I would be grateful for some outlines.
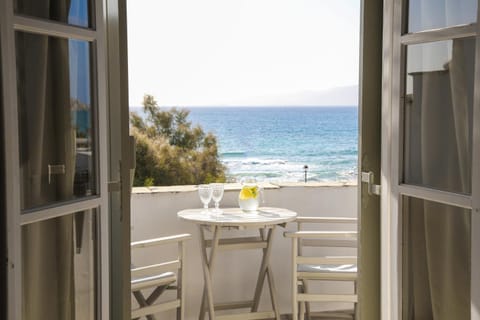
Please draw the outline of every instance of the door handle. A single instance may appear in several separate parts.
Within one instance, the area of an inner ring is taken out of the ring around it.
[[[374,173],[370,171],[371,172],[362,172],[361,175],[361,182],[366,183],[367,183],[367,190],[369,195],[380,195],[381,193],[381,185],[374,184]]]
[[[48,167],[48,183],[51,184],[52,175],[56,175],[65,174],[66,170],[65,169],[65,165],[62,164],[58,165],[53,165],[49,164]]]

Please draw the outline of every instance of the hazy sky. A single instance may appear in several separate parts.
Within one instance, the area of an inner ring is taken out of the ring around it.
[[[160,105],[169,106],[220,105],[256,105],[260,98],[310,91],[320,91],[335,87],[356,85],[358,81],[360,0],[128,0],[129,74],[130,106],[139,106],[145,93],[154,94]]]

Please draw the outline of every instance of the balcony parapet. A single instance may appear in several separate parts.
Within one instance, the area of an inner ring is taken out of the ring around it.
[[[283,188],[288,187],[309,188],[348,187],[352,187],[357,186],[357,181],[343,182],[311,182],[304,183],[302,182],[291,182],[269,183],[261,182],[258,184],[266,190],[271,190]],[[141,194],[164,193],[172,193],[193,192],[197,192],[197,185],[176,185],[174,186],[163,186],[141,187],[135,187],[131,190],[133,194]],[[241,187],[241,183],[225,183],[225,191],[240,191]]]

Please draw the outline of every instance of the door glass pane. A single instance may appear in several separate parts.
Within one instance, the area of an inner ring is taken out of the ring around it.
[[[92,0],[15,0],[15,13],[51,20],[82,27],[92,27]]]
[[[470,296],[471,274],[470,265],[471,233],[471,210],[414,198],[403,197],[403,279],[402,291],[403,300],[403,320],[423,319],[470,319]]]
[[[408,3],[408,31],[409,33],[454,26],[475,23],[477,15],[477,0],[410,0]]]
[[[22,298],[23,320],[62,320],[66,319],[85,320],[96,319],[97,283],[97,261],[96,220],[95,210],[90,210],[22,226]]]
[[[407,46],[404,124],[404,182],[447,191],[467,194],[471,193],[472,141],[472,120],[475,60],[475,41],[474,37]]]
[[[96,193],[95,170],[96,156],[94,149],[93,103],[91,77],[91,47],[88,41],[70,40],[40,35],[16,32],[19,118],[19,125],[22,204],[22,209],[28,209],[61,201],[80,199]]]

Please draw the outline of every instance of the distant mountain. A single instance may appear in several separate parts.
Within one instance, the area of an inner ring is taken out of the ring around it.
[[[252,99],[247,99],[238,105],[276,106],[358,106],[358,86],[346,86],[344,87],[338,87],[320,91],[308,91],[272,96],[259,97]]]
[[[216,106],[220,107],[229,106],[358,106],[358,86],[349,86],[339,87],[318,91],[307,91],[276,95],[253,97],[225,102],[226,103],[203,104],[200,106]],[[143,107],[134,106],[130,106],[130,110],[135,111],[139,111]]]

